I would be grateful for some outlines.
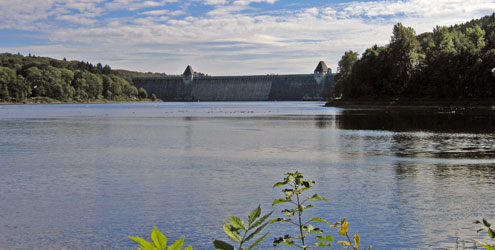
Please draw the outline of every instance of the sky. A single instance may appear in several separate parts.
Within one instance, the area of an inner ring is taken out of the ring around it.
[[[335,71],[339,60],[345,51],[352,50],[362,53],[367,48],[375,44],[382,45],[389,43],[394,23],[400,22],[415,29],[418,34],[431,31],[437,25],[449,26],[492,14],[495,10],[495,0],[389,0],[383,1],[311,0],[81,0],[0,0],[0,52],[18,53],[72,60],[80,60],[111,65],[114,69],[125,69],[145,72],[182,73],[188,64],[195,70],[212,75],[285,74],[312,73],[320,59]]]

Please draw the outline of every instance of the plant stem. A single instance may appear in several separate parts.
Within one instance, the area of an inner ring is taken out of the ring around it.
[[[346,235],[346,236],[349,242],[354,250],[358,250],[354,245],[351,240],[347,232]]]
[[[242,246],[244,242],[246,236],[249,229],[249,225],[248,227],[245,231],[243,235],[242,239],[239,246],[239,250],[242,250]]]
[[[299,226],[301,238],[302,243],[303,247],[304,250],[306,250],[305,243],[305,238],[303,234],[302,214],[300,201],[299,195],[296,191],[297,205],[298,206],[297,208],[298,212]]]

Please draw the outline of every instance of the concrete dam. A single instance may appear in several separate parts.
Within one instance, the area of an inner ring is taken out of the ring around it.
[[[330,96],[332,92],[334,84],[334,75],[322,60],[317,66],[313,74],[269,75],[235,76],[213,76],[203,75],[195,73],[191,66],[187,66],[182,76],[150,77],[141,77],[133,78],[133,82],[136,87],[145,89],[150,97],[153,93],[160,99],[167,101],[292,101],[315,100],[323,100]]]

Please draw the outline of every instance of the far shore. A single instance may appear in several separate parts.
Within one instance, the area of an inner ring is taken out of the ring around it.
[[[354,108],[384,108],[397,109],[420,108],[440,108],[463,109],[478,108],[487,109],[485,108],[495,109],[495,99],[491,98],[489,99],[344,99],[337,99],[328,101],[325,105],[327,107]]]
[[[19,102],[0,102],[0,105],[15,105],[30,104],[28,105],[35,104],[92,104],[113,103],[132,103],[153,102],[163,102],[162,100],[158,100],[158,99],[154,101],[150,99],[141,99],[131,100],[133,99],[125,100],[86,100],[82,101],[72,100],[67,100],[45,99],[41,100],[33,99],[26,99],[25,101]]]

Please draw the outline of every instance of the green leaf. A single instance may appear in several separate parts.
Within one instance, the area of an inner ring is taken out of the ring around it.
[[[212,241],[215,248],[215,249],[220,250],[235,250],[235,247],[223,241],[214,239]]]
[[[190,245],[183,250],[193,250],[192,246]]]
[[[290,175],[292,176],[288,176],[288,181],[291,182],[295,182],[295,180],[296,180],[294,176]]]
[[[320,247],[331,247],[331,244],[329,243],[322,242],[321,242],[314,243],[315,246]]]
[[[181,238],[167,248],[167,250],[181,250],[182,247],[184,242],[184,237],[181,237]]]
[[[283,237],[275,238],[273,242],[273,246],[275,247],[281,243],[285,243],[283,244],[290,246],[295,244],[295,241],[291,240],[291,236],[287,235],[286,235]]]
[[[241,229],[245,231],[246,231],[246,227],[245,223],[241,218],[233,216],[229,216],[229,220],[233,227],[235,227],[237,229]]]
[[[140,244],[140,249],[145,250],[153,250],[157,249],[153,244],[139,237],[129,236],[130,239]]]
[[[490,227],[491,225],[484,217],[482,220],[483,224],[487,227]]]
[[[266,223],[259,227],[245,239],[246,242],[250,240],[257,234],[265,228],[269,223],[270,222],[266,222]]]
[[[288,180],[286,180],[282,182],[278,182],[273,185],[273,188],[280,186],[286,185],[288,182]]]
[[[327,223],[325,224],[330,225],[330,223],[326,220],[322,218],[318,218],[320,217],[316,218],[312,218],[311,221],[320,222]]]
[[[303,211],[307,209],[313,208],[314,206],[315,205],[310,205],[306,206],[300,205],[298,208],[299,211]]]
[[[273,207],[275,205],[281,203],[291,202],[291,201],[290,199],[280,198],[275,200],[274,200],[272,204]]]
[[[286,196],[286,200],[292,199],[291,198],[294,194],[294,190],[292,189],[285,189],[282,191],[285,195]]]
[[[293,221],[291,219],[281,218],[274,218],[276,219],[272,219],[270,222],[270,224],[272,224],[276,222],[289,222]]]
[[[492,239],[495,238],[495,231],[493,229],[489,228],[488,230],[488,234]]]
[[[290,209],[292,210],[286,209],[284,210],[280,211],[286,215],[286,216],[290,217],[294,216],[294,215],[296,211],[295,209]]]
[[[150,237],[152,240],[157,249],[162,250],[163,250],[166,248],[167,244],[167,238],[159,231],[158,230],[156,226],[155,226],[152,232]]]
[[[241,237],[237,231],[230,225],[224,222],[223,223],[223,230],[228,237],[233,241],[237,242],[241,242]]]
[[[266,236],[270,233],[267,233],[265,234],[257,240],[253,244],[249,246],[246,250],[251,250],[257,245],[264,239],[266,238]]]
[[[326,241],[333,242],[333,237],[331,235],[328,235],[324,236],[317,236],[316,239],[320,241]]]
[[[476,240],[473,239],[471,240],[477,243],[481,246],[488,250],[495,250],[495,245],[489,245],[483,242]]]
[[[251,225],[255,220],[261,216],[261,207],[260,205],[256,208],[249,214],[248,219],[248,224]]]
[[[272,215],[273,211],[265,215],[254,223],[252,224],[251,228],[255,228],[260,225],[268,218]]]
[[[308,225],[303,227],[303,230],[309,233],[323,233],[323,232],[320,228],[316,228],[309,224]]]
[[[306,200],[322,200],[326,202],[328,202],[328,200],[316,194],[315,194],[311,197],[306,198]]]

